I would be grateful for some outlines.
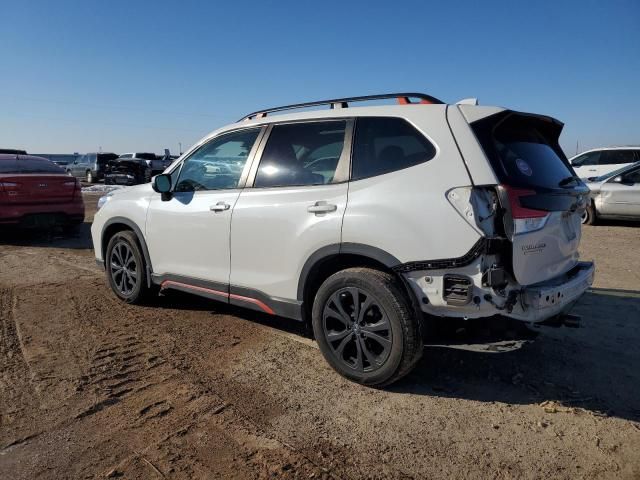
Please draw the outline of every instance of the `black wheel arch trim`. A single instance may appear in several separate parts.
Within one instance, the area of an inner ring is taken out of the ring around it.
[[[370,258],[379,262],[387,267],[392,269],[396,266],[401,264],[400,260],[383,250],[369,245],[349,242],[345,242],[341,244],[333,244],[327,245],[317,250],[309,256],[302,268],[299,279],[297,291],[297,299],[301,302],[304,298],[304,291],[309,274],[318,263],[327,260],[332,257],[338,256],[342,254],[352,254],[359,255]]]
[[[382,264],[396,273],[407,273],[420,270],[430,270],[462,267],[470,264],[483,253],[489,253],[499,249],[503,240],[499,239],[488,239],[482,236],[471,248],[470,250],[460,257],[431,260],[410,261],[404,263],[391,254],[379,248],[364,244],[346,242],[341,244],[333,244],[320,248],[309,257],[302,268],[298,284],[297,293],[298,300],[303,301],[306,283],[309,275],[312,270],[319,262],[327,260],[331,257],[347,254],[355,254],[372,259]]]
[[[147,286],[151,287],[151,275],[153,271],[151,261],[146,242],[141,230],[137,224],[128,218],[122,217],[112,217],[103,225],[101,235],[101,244],[103,264],[107,264],[105,260],[107,243],[104,237],[106,231],[111,225],[120,224],[124,225],[134,232],[141,247],[145,263],[147,275]]]

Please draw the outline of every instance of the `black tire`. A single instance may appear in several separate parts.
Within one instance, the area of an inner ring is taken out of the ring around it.
[[[86,181],[87,183],[92,184],[95,182],[95,179],[91,170],[87,170],[86,175]]]
[[[400,281],[391,274],[367,268],[349,268],[330,276],[320,287],[315,297],[312,313],[312,325],[316,341],[327,362],[341,375],[360,384],[375,386],[389,385],[409,373],[421,357],[423,350],[420,321]],[[358,321],[354,322],[357,303]]]
[[[581,218],[581,220],[582,224],[591,225],[595,225],[597,220],[595,213],[595,210],[592,203],[587,206],[587,207],[584,213]]]
[[[110,238],[106,251],[105,260],[105,269],[109,285],[118,298],[127,303],[134,304],[140,304],[146,299],[151,290],[147,287],[146,268],[144,257],[138,244],[136,235],[131,231],[120,231]]]

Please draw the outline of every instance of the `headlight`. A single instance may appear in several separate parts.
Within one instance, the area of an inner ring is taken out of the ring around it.
[[[113,193],[107,193],[107,194],[99,198],[99,199],[97,203],[97,208],[98,210],[102,208],[111,198],[113,195]]]

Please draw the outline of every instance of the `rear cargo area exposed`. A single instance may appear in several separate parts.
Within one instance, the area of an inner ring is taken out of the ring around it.
[[[516,281],[522,285],[531,285],[550,280],[569,271],[577,264],[581,230],[580,214],[587,201],[588,189],[575,175],[557,141],[564,125],[553,118],[510,111],[504,111],[470,124],[484,151],[500,183],[498,190],[501,208],[501,217],[504,234],[511,242],[511,270]]]

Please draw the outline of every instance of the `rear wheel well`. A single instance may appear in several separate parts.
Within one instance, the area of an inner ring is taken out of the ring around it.
[[[415,297],[400,275],[379,261],[367,256],[355,254],[336,254],[324,258],[315,263],[307,275],[304,285],[303,292],[303,321],[310,325],[311,319],[311,314],[315,297],[318,290],[324,281],[332,275],[340,271],[348,268],[359,267],[369,268],[389,273],[399,279],[404,288],[409,299],[415,306]]]

